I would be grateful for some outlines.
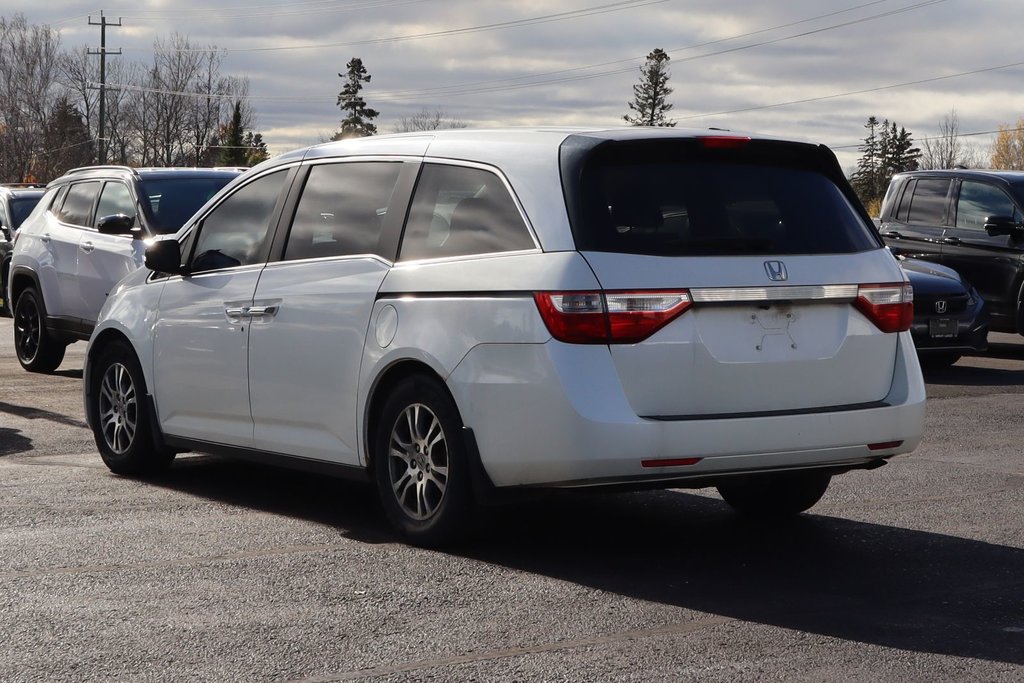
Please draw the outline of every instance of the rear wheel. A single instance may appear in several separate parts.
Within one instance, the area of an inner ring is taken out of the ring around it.
[[[126,475],[146,475],[161,472],[171,464],[176,453],[155,442],[153,436],[143,374],[133,351],[126,343],[118,341],[110,344],[100,352],[90,374],[91,387],[89,393],[91,421],[95,441],[105,464],[113,472]]]
[[[34,372],[51,372],[59,366],[65,356],[66,344],[49,333],[45,325],[45,311],[41,299],[34,288],[27,288],[20,294],[14,312],[14,340],[18,360],[24,369]]]
[[[723,483],[717,487],[720,494],[727,503],[740,513],[748,516],[775,517],[795,515],[807,510],[819,501],[826,491],[831,479],[831,475],[815,472],[795,472],[750,476],[733,482]]]
[[[473,502],[461,421],[455,404],[441,385],[427,376],[417,375],[401,381],[393,390],[380,412],[373,456],[375,476],[382,505],[390,521],[407,540],[418,545],[435,546],[457,540],[469,530]]]

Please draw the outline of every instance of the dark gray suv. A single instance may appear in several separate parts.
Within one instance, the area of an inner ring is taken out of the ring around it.
[[[1024,334],[1024,171],[1008,171],[953,169],[902,173],[894,176],[883,202],[880,217],[880,233],[893,252],[905,256],[939,263],[957,271],[972,284],[989,305],[991,316],[991,330]]]

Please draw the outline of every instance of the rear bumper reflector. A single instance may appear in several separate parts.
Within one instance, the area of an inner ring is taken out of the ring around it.
[[[704,458],[696,457],[691,458],[650,459],[642,460],[641,465],[646,468],[665,467],[676,467],[693,465],[701,461]]]
[[[900,447],[903,443],[902,439],[897,441],[893,441],[868,444],[868,448],[873,451],[890,449]]]

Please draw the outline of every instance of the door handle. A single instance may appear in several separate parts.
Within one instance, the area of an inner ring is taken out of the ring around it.
[[[884,237],[896,239],[901,239],[904,237],[901,233],[894,231],[886,232],[881,234]]]
[[[247,314],[251,317],[255,318],[260,317],[273,317],[278,311],[278,305],[267,305],[265,306],[252,306],[247,309]]]
[[[39,236],[39,239],[44,242],[48,242],[52,239],[49,233],[44,233]]]
[[[240,306],[236,307],[229,307],[225,308],[225,313],[230,320],[234,321],[242,318],[246,316],[247,310],[246,308]]]
[[[89,253],[93,251],[95,247],[91,241],[86,241],[81,243],[80,247],[84,252]]]
[[[943,238],[942,241],[944,244],[953,245],[959,245],[962,243],[960,239],[956,237],[949,237],[947,238]]]

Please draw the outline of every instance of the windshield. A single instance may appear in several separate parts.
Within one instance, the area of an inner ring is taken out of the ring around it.
[[[154,221],[153,232],[157,234],[171,234],[179,230],[194,213],[235,176],[226,173],[215,177],[188,177],[145,180],[141,182],[144,199],[148,199]]]
[[[33,196],[12,198],[10,203],[11,211],[12,230],[18,229],[24,220],[38,203],[42,195],[37,196]]]

